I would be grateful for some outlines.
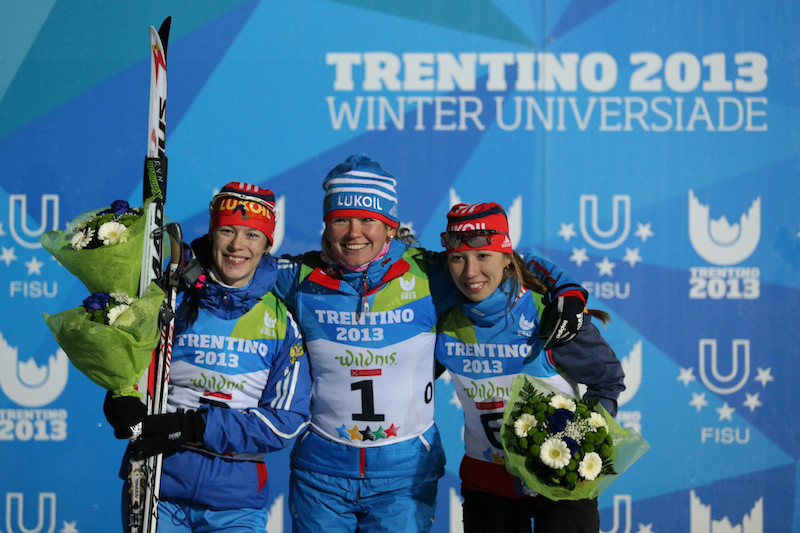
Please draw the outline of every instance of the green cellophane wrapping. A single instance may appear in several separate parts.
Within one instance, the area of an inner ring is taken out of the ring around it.
[[[78,216],[68,224],[69,231],[49,231],[40,236],[40,243],[49,252],[71,273],[77,277],[91,293],[100,292],[121,292],[134,297],[139,291],[140,273],[145,232],[146,214],[144,214],[131,224],[123,234],[120,242],[92,249],[73,249],[70,243],[72,231],[79,223],[90,218],[103,209],[99,209]],[[145,213],[151,200],[147,200],[144,206]]]
[[[622,428],[600,403],[596,408],[605,420],[614,443],[611,455],[615,474],[602,474],[592,481],[583,480],[573,489],[550,485],[540,479],[526,467],[526,457],[510,449],[504,436],[509,428],[513,433],[514,422],[511,418],[517,404],[522,387],[529,382],[541,393],[547,395],[555,393],[571,398],[577,402],[581,400],[565,393],[541,380],[526,374],[519,374],[512,386],[508,403],[504,412],[503,423],[500,434],[505,454],[505,465],[508,472],[520,478],[532,490],[552,500],[575,500],[595,498],[609,486],[650,448],[649,443],[635,430]]]
[[[143,396],[133,388],[152,360],[152,352],[159,340],[158,315],[165,294],[155,283],[151,283],[141,297],[135,300],[117,319],[112,326],[91,321],[87,312],[81,307],[70,309],[54,315],[44,314],[45,320],[52,333],[75,367],[95,383],[119,396]]]

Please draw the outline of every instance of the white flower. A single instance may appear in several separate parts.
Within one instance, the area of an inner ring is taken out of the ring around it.
[[[588,420],[592,428],[596,429],[601,427],[608,428],[607,424],[604,418],[598,413],[592,412]]]
[[[557,409],[566,409],[570,411],[574,412],[576,408],[576,405],[574,401],[568,398],[558,394],[556,394],[550,399],[549,405]]]
[[[527,436],[528,431],[532,428],[536,427],[537,423],[536,418],[529,414],[523,413],[514,423],[514,429],[516,436],[521,438]]]
[[[73,249],[79,250],[84,248],[88,245],[91,240],[91,231],[78,231],[71,237],[70,244]]]
[[[113,324],[123,312],[129,308],[129,306],[125,304],[121,304],[114,307],[108,310],[108,325],[113,325]]]
[[[98,230],[98,238],[103,241],[104,245],[112,244],[117,242],[122,234],[127,228],[121,223],[110,221],[101,225]]]
[[[556,438],[549,438],[541,445],[540,452],[540,459],[548,466],[554,469],[559,469],[567,466],[571,457],[569,450],[566,444],[563,440]]]
[[[578,473],[584,478],[588,480],[594,480],[600,472],[602,468],[602,461],[599,455],[593,451],[585,455],[578,468]]]
[[[134,300],[123,292],[110,292],[110,296],[113,300],[122,304],[126,304],[130,305]]]

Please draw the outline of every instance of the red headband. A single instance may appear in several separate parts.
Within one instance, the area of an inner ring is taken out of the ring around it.
[[[232,182],[225,186],[220,193],[213,198],[210,205],[210,232],[220,225],[237,225],[249,227],[262,231],[272,244],[275,226],[274,197],[272,191],[248,184]]]
[[[464,204],[458,204],[452,207],[447,216],[447,231],[442,234],[442,245],[450,252],[473,250],[487,250],[505,253],[513,253],[512,245],[509,237],[508,223],[506,213],[498,203]]]

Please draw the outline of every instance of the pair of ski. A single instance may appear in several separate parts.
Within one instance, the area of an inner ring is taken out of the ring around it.
[[[158,31],[150,25],[150,46],[151,68],[147,150],[145,160],[143,187],[143,200],[153,199],[146,211],[146,236],[142,257],[139,295],[153,281],[159,282],[166,295],[159,319],[160,337],[158,345],[154,351],[152,362],[139,381],[138,390],[143,393],[148,415],[166,413],[167,393],[172,346],[176,292],[175,287],[163,273],[165,223],[164,218],[164,207],[167,189],[167,159],[165,154],[167,85],[167,48],[171,17],[166,17]],[[155,533],[157,527],[161,469],[163,456],[160,454],[146,459],[131,458],[127,484],[129,492],[127,532],[132,533]],[[170,272],[177,267],[176,260],[181,254],[181,239],[179,227],[171,224],[169,229],[172,243],[172,260],[170,264]]]

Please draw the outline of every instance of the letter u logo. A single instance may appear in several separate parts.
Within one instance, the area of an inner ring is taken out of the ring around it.
[[[613,195],[613,208],[611,229],[605,230],[600,229],[598,223],[597,195],[580,195],[580,227],[583,238],[595,248],[604,250],[615,248],[626,239],[630,231],[630,195]],[[587,226],[587,204],[590,204],[591,222],[591,232]],[[620,205],[624,212],[624,219],[620,230]]]
[[[38,238],[47,231],[57,229],[59,216],[59,196],[54,194],[46,194],[41,197],[41,216],[39,228],[34,230],[28,229],[27,218],[27,194],[11,194],[9,198],[9,225],[12,236],[17,243],[26,248],[35,249],[42,248]],[[20,235],[18,231],[18,225],[24,235]],[[19,204],[19,215],[17,211],[17,204]]]
[[[610,531],[600,530],[604,533],[630,533],[632,529],[632,499],[630,494],[615,494],[613,498],[613,527]]]
[[[716,339],[700,339],[699,348],[699,374],[702,381],[707,388],[716,394],[731,394],[739,390],[748,381],[750,370],[750,347],[748,339],[734,339],[732,343],[731,370],[728,375],[721,375],[718,369],[717,348]],[[712,382],[707,375],[706,352],[710,354],[710,367],[713,378],[722,385],[738,380],[737,384],[730,386],[722,386]],[[739,377],[739,356],[741,352],[743,360],[743,372]]]
[[[56,522],[56,494],[48,492],[46,493],[39,493],[38,510],[38,523],[34,529],[26,528],[23,524],[23,493],[6,493],[6,507],[7,511],[6,522],[6,528],[9,533],[13,532],[26,533],[40,533],[44,531],[51,533],[55,532]],[[49,520],[45,521],[45,508],[49,507]],[[13,515],[16,515],[16,527],[13,526],[14,519]],[[16,505],[12,504],[16,501]]]

